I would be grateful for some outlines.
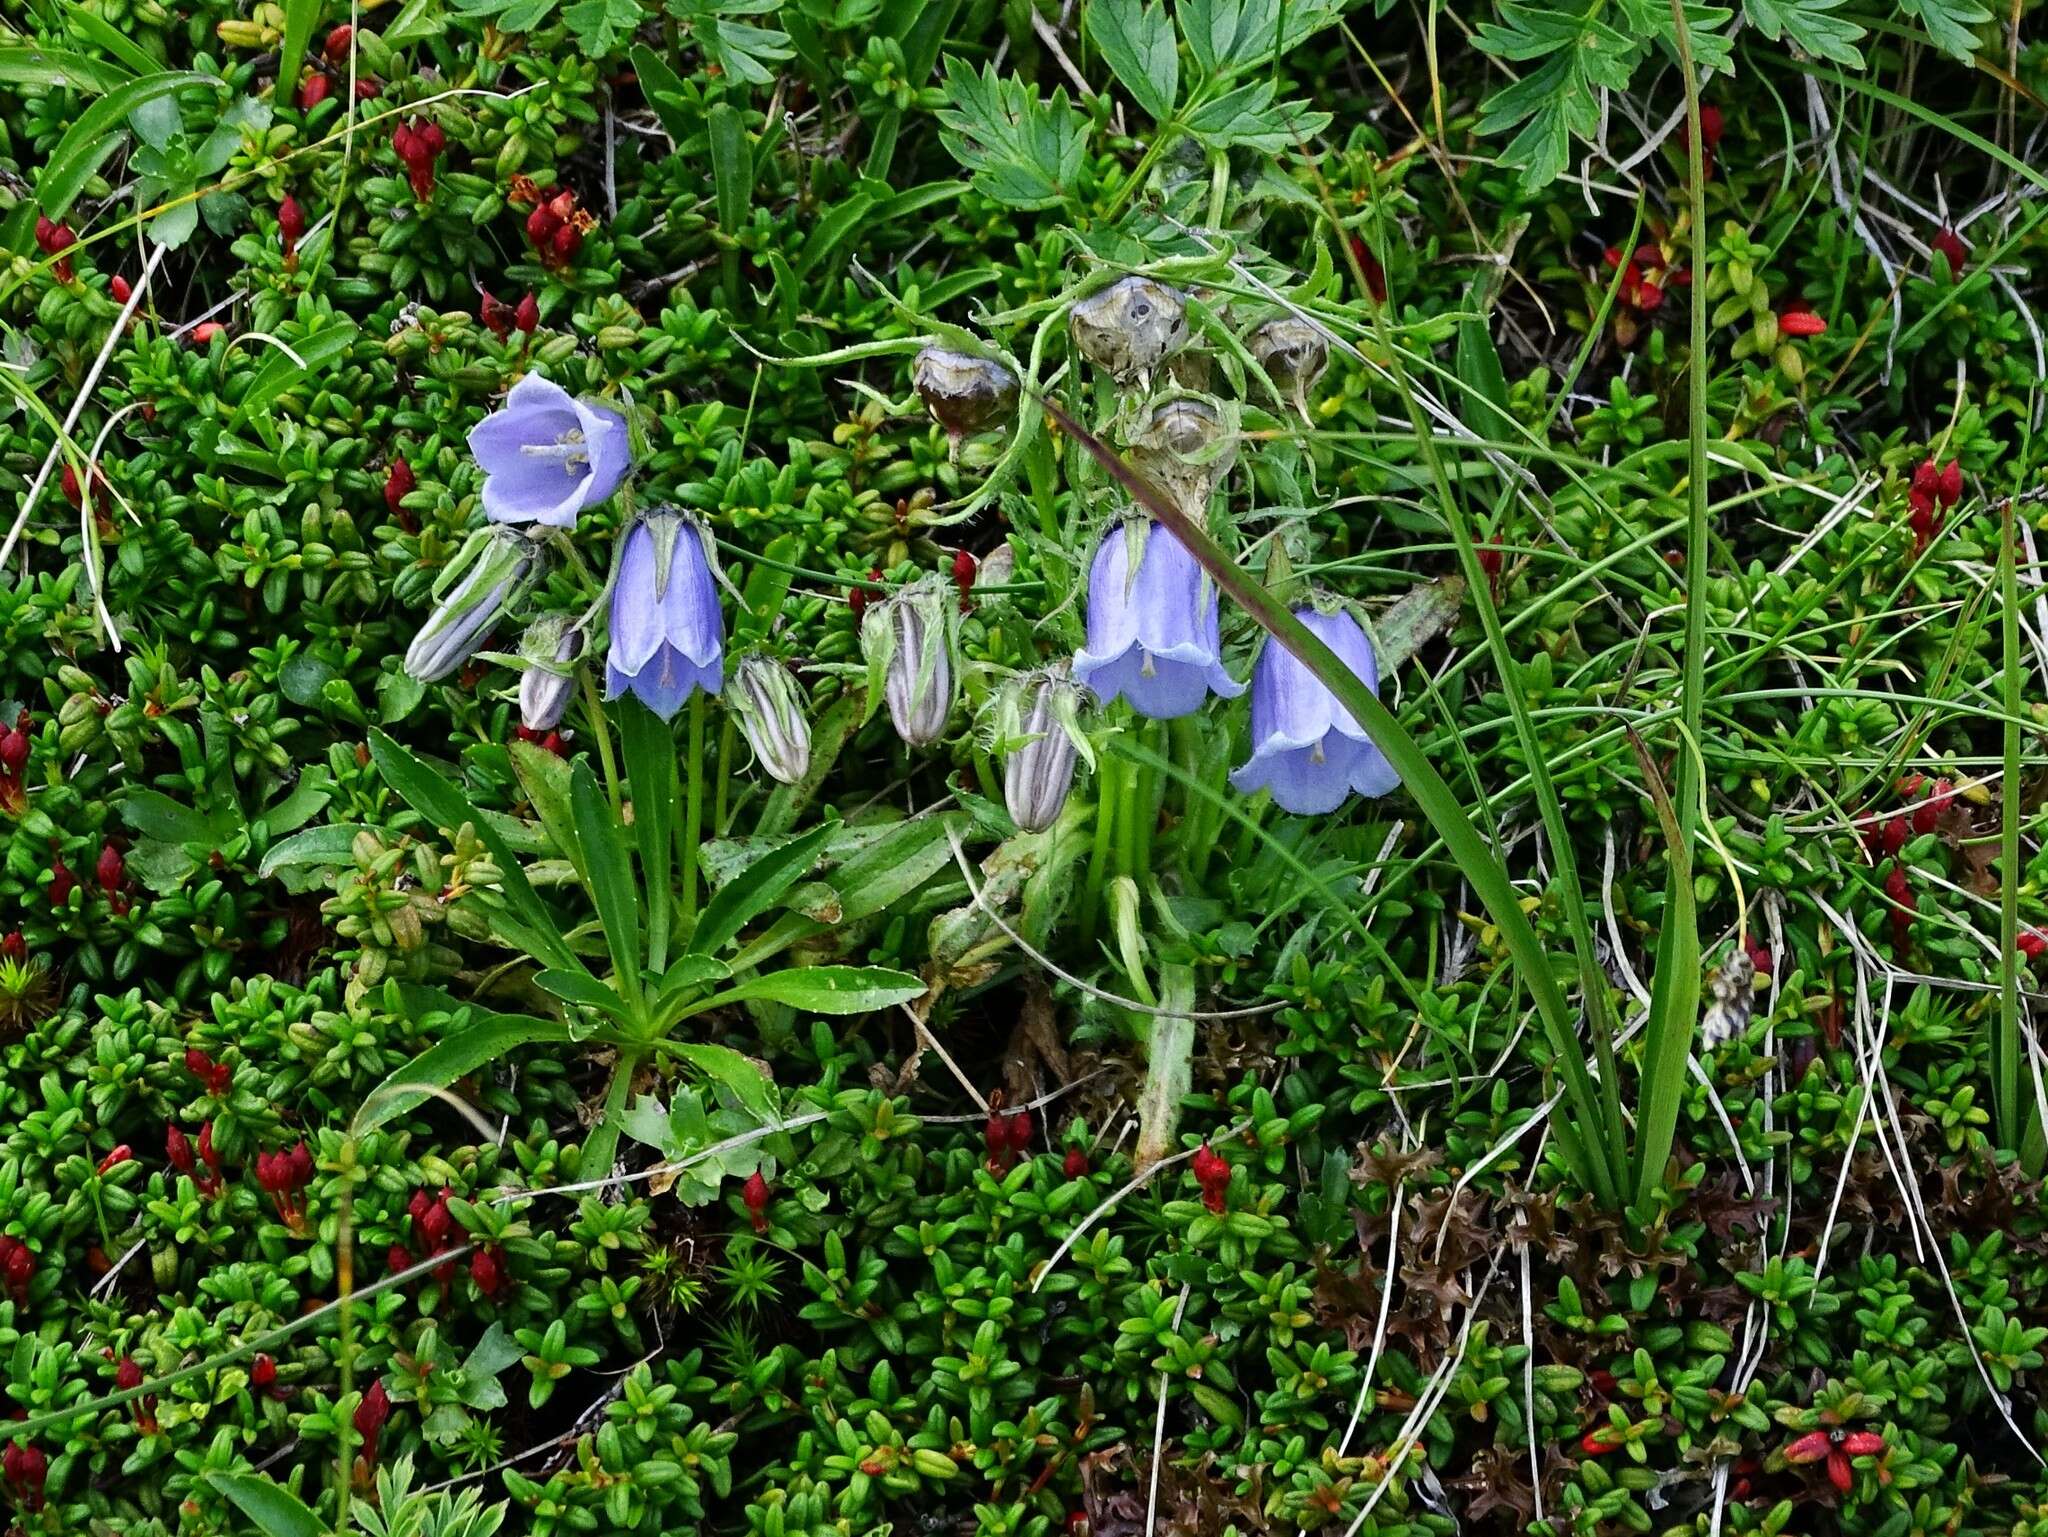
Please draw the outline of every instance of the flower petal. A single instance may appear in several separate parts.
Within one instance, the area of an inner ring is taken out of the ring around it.
[[[1350,796],[1360,747],[1349,739],[1333,732],[1319,743],[1296,747],[1264,746],[1231,776],[1231,785],[1247,795],[1263,788],[1271,790],[1276,806],[1295,815],[1319,815],[1333,811]]]
[[[1123,656],[1137,642],[1139,629],[1130,589],[1128,525],[1119,524],[1105,535],[1092,560],[1089,581],[1087,619],[1087,645],[1077,658],[1076,672],[1105,666]]]
[[[630,438],[624,418],[618,413],[604,406],[588,402],[577,402],[576,408],[590,453],[589,481],[585,489],[585,506],[594,505],[607,499],[615,493],[631,468]]]
[[[662,608],[655,595],[655,553],[652,534],[644,522],[636,522],[627,534],[611,602],[610,619],[611,644],[609,666],[629,678],[643,672],[665,638]]]

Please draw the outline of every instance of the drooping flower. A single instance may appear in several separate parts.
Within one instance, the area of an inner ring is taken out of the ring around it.
[[[1090,572],[1086,646],[1074,659],[1074,677],[1105,702],[1124,696],[1139,714],[1159,720],[1192,714],[1210,691],[1228,699],[1244,692],[1220,664],[1219,595],[1193,556],[1169,531],[1140,519],[1112,528],[1096,552]]]
[[[695,520],[665,509],[639,519],[626,534],[611,601],[610,620],[611,643],[606,668],[608,700],[631,692],[664,721],[673,717],[695,688],[716,695],[723,683],[723,627],[706,531]]]
[[[921,350],[913,361],[913,384],[932,416],[954,441],[998,425],[1015,412],[1019,383],[1009,369],[994,360],[934,345]]]
[[[997,732],[999,741],[1009,744],[1004,774],[1005,801],[1013,821],[1022,831],[1041,832],[1055,823],[1071,791],[1078,753],[1086,746],[1075,723],[1081,691],[1060,668],[1028,675],[1002,697]]]
[[[486,475],[482,499],[489,520],[514,524],[536,522],[558,528],[572,528],[580,511],[613,496],[632,465],[625,418],[608,407],[579,400],[538,373],[529,373],[513,387],[504,405],[469,432],[468,446]]]
[[[861,622],[861,647],[869,668],[871,690],[878,677],[897,733],[908,746],[927,746],[943,733],[956,696],[956,676],[951,657],[953,589],[947,577],[933,576],[920,580],[866,609]]]
[[[1188,337],[1185,295],[1146,276],[1130,275],[1075,303],[1069,313],[1070,332],[1081,354],[1122,382],[1148,373],[1181,349]]]
[[[793,784],[803,778],[810,765],[811,734],[802,696],[787,667],[764,652],[753,651],[736,660],[726,702],[764,771],[781,784]]]
[[[1267,642],[1253,675],[1252,758],[1232,774],[1232,785],[1246,794],[1268,787],[1280,808],[1296,814],[1320,814],[1336,809],[1351,793],[1380,796],[1398,787],[1399,777],[1353,716],[1294,654],[1276,641]],[[1320,613],[1311,605],[1297,609],[1296,618],[1331,649],[1372,692],[1378,693],[1377,664],[1370,641],[1354,617],[1345,612]]]
[[[507,527],[478,530],[435,584],[436,606],[411,643],[403,663],[406,673],[424,684],[439,681],[464,663],[483,643],[491,629],[525,589],[535,568],[535,548],[523,535]]]

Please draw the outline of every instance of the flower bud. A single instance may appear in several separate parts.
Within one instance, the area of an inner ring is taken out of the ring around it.
[[[910,746],[926,746],[940,738],[952,709],[956,688],[950,650],[953,600],[950,582],[942,576],[919,581],[884,601],[870,605],[862,619],[861,642],[869,671],[871,701],[879,681],[898,735]]]
[[[1019,384],[1008,368],[991,360],[937,346],[928,346],[918,353],[913,364],[913,384],[933,417],[954,440],[996,426],[1015,411]]]
[[[801,780],[809,768],[811,745],[810,729],[801,692],[786,666],[758,650],[742,656],[734,665],[726,700],[764,771],[781,784],[793,784]]]
[[[1028,675],[1006,692],[999,708],[998,745],[1007,755],[1004,773],[1005,803],[1019,830],[1036,833],[1049,828],[1057,819],[1071,791],[1078,754],[1086,748],[1076,720],[1082,689],[1060,668]]]
[[[529,540],[509,527],[494,525],[475,533],[435,586],[437,605],[413,640],[404,662],[405,671],[420,682],[431,683],[449,675],[480,647],[492,626],[524,591],[534,572],[535,556]]]
[[[516,328],[523,333],[532,333],[536,328],[540,317],[537,298],[529,291],[518,302],[513,311],[513,322]]]
[[[576,686],[573,665],[581,656],[586,643],[585,633],[564,615],[547,614],[531,623],[521,643],[521,655],[529,664],[521,674],[519,701],[521,724],[527,731],[544,734],[558,726]]]
[[[1188,337],[1184,295],[1147,277],[1132,275],[1075,303],[1068,317],[1074,343],[1084,356],[1122,383],[1147,373],[1182,348]]]

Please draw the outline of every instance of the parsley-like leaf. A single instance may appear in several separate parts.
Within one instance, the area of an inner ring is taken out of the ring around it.
[[[991,64],[979,74],[956,59],[948,59],[945,88],[952,104],[939,112],[942,143],[971,174],[976,188],[997,202],[1020,210],[1053,207],[1067,200],[1083,166],[1086,126],[1061,89],[1049,101],[1041,100],[1024,82],[1000,76]]]
[[[562,14],[574,34],[579,48],[587,57],[596,58],[609,55],[631,36],[645,17],[639,0],[576,0]]]
[[[1937,46],[1959,62],[1970,63],[1977,48],[1976,29],[1991,19],[1993,13],[1973,0],[1899,0],[1900,11],[1919,20]]]
[[[1842,0],[1745,0],[1744,11],[1748,22],[1770,41],[1785,38],[1807,54],[1855,69],[1863,68],[1864,59],[1856,43],[1865,33],[1863,26],[1833,13]]]
[[[1164,122],[1172,112],[1178,93],[1178,52],[1174,26],[1160,0],[1142,7],[1139,0],[1092,0],[1086,12],[1087,30],[1109,67],[1140,107],[1156,121]]]

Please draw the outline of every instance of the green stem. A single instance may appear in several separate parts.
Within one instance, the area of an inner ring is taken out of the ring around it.
[[[704,752],[706,695],[700,689],[691,694],[688,748],[686,806],[681,857],[681,913],[686,924],[694,922],[697,911],[697,884],[704,797]]]
[[[1082,887],[1079,920],[1084,941],[1092,946],[1098,933],[1101,895],[1107,880],[1110,853],[1115,840],[1118,794],[1121,772],[1113,759],[1100,759],[1096,779],[1097,801],[1087,875]]]
[[[336,1269],[339,1316],[338,1361],[341,1399],[345,1402],[353,1389],[355,1353],[353,1318],[354,1297],[352,1200],[356,1145],[352,1136],[343,1142],[344,1178],[342,1185],[336,1252]],[[352,1414],[337,1417],[338,1468],[336,1529],[341,1535],[349,1532],[352,1490]]]
[[[579,1178],[587,1180],[603,1179],[609,1174],[614,1160],[633,1079],[647,1054],[647,1048],[637,1045],[620,1048],[599,1120],[586,1140],[578,1165]]]
[[[724,836],[728,830],[728,807],[732,757],[735,740],[735,728],[732,716],[729,712],[723,718],[720,734],[718,761],[711,827],[714,837]]]
[[[580,673],[587,728],[596,741],[601,768],[607,787],[611,807],[615,815],[621,813],[623,804],[623,791],[601,696],[591,668],[581,668]]]

